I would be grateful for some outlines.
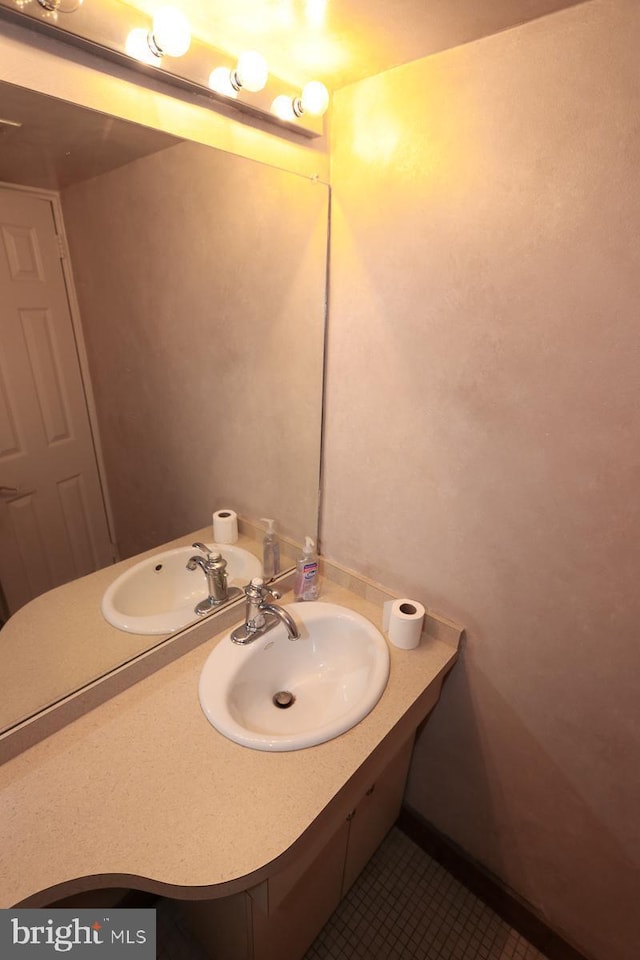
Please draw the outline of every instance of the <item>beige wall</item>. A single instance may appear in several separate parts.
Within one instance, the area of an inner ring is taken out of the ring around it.
[[[413,806],[520,893],[557,929],[597,960],[631,960],[640,945],[640,726],[638,685],[640,674],[640,549],[638,419],[640,368],[640,122],[639,6],[634,0],[595,0],[512,31],[415,63],[345,89],[335,97],[332,156],[333,211],[322,552],[459,620],[469,628],[464,653],[417,748],[407,798]]]
[[[324,184],[198,144],[182,143],[65,190],[61,196],[90,369],[117,543],[124,558],[209,524],[213,510],[228,506],[251,518],[275,517],[280,532],[300,541],[317,526],[325,303],[328,191]]]

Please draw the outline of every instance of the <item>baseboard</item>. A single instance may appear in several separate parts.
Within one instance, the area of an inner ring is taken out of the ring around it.
[[[534,946],[550,960],[591,960],[565,940],[541,920],[530,907],[511,892],[495,877],[408,805],[403,805],[396,825],[419,846]]]

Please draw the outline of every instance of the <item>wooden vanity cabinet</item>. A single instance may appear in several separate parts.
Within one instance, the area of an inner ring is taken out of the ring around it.
[[[184,903],[184,915],[188,927],[214,960],[300,960],[395,822],[401,806],[413,745],[413,734],[391,756],[384,766],[370,759],[361,769],[352,793],[340,798],[333,818],[329,809],[329,819],[321,834],[307,843],[301,842],[299,858],[250,891],[217,900]]]

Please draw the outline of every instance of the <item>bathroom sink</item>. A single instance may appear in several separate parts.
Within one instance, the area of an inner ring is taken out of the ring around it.
[[[196,604],[208,596],[205,574],[200,569],[188,570],[186,565],[190,557],[199,553],[193,546],[185,546],[155,554],[125,571],[106,590],[101,603],[102,614],[108,622],[123,631],[139,634],[167,634],[178,630],[198,619],[194,609]],[[233,545],[209,544],[209,551],[220,551],[227,562],[228,587],[243,587],[253,578],[262,574],[261,562],[247,550]]]
[[[389,673],[389,651],[384,637],[370,621],[347,608],[335,604],[316,601],[291,603],[284,607],[294,618],[300,633],[300,639],[289,640],[284,625],[279,624],[247,645],[235,644],[227,634],[213,650],[203,668],[199,683],[200,702],[207,719],[223,735],[241,745],[264,751],[284,751],[301,749],[330,740],[355,726],[373,709],[385,689]]]

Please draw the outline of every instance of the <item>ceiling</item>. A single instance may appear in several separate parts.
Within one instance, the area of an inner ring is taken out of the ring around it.
[[[235,54],[253,47],[265,56],[274,73],[287,80],[302,82],[314,78],[320,79],[333,90],[407,62],[496,33],[589,0],[230,0],[171,0],[189,19],[194,33],[204,41]],[[128,0],[133,5],[151,15],[160,0]]]

